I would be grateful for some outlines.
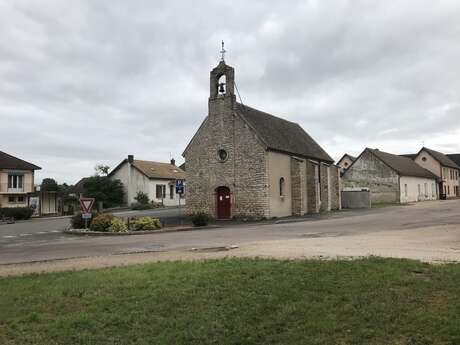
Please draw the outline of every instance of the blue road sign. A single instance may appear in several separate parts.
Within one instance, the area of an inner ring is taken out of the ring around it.
[[[176,180],[176,193],[179,194],[183,194],[184,192],[184,180],[180,179]]]

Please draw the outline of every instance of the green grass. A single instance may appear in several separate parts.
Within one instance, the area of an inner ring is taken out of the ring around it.
[[[460,265],[446,265],[434,266],[414,261],[372,258],[358,261],[285,261],[238,259],[201,262],[159,263],[121,268],[0,278],[0,345],[14,344],[207,344],[397,344],[417,345],[436,344],[460,344]]]
[[[409,206],[409,204],[401,203],[372,203],[371,206],[371,208],[382,208],[396,206]]]

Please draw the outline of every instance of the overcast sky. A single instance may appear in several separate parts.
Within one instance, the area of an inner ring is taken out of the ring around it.
[[[235,68],[236,83],[245,104],[299,123],[336,160],[344,153],[357,154],[367,146],[395,153],[416,152],[423,145],[448,153],[460,152],[460,1],[323,1],[97,1],[41,1],[0,0],[0,149],[43,167],[36,178],[53,177],[60,182],[74,183],[81,177],[93,174],[95,164],[102,163],[113,167],[130,153],[138,159],[168,161],[172,155],[181,164],[183,150],[206,115],[210,71],[219,61],[220,40],[225,40],[227,52],[226,61]]]

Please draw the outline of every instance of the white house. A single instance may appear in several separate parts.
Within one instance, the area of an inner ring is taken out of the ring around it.
[[[110,178],[120,180],[123,184],[125,192],[125,202],[129,205],[136,202],[135,198],[138,192],[142,192],[148,195],[149,199],[167,206],[185,205],[185,194],[181,196],[176,193],[175,185],[177,180],[185,180],[185,172],[180,168],[175,165],[174,159],[171,160],[171,163],[165,163],[141,160],[135,160],[133,155],[128,155],[128,158],[124,160],[109,173]]]

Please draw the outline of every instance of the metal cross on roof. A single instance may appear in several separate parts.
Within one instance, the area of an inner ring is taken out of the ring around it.
[[[224,48],[224,42],[222,39],[222,50],[220,51],[221,55],[221,61],[226,61],[224,60],[226,51]]]

